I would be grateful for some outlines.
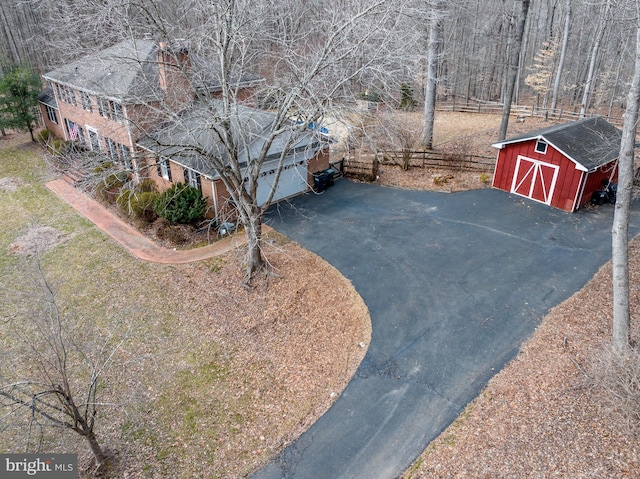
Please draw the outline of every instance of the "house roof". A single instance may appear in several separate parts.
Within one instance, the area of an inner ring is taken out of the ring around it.
[[[205,161],[204,154],[223,160],[225,164],[229,164],[229,153],[220,137],[225,134],[221,126],[222,101],[210,99],[205,102],[197,102],[181,114],[179,119],[164,124],[148,133],[146,137],[139,141],[138,145],[160,156],[167,157],[212,179],[218,176],[212,166]],[[234,141],[238,144],[239,166],[246,165],[248,161],[259,154],[268,138],[276,115],[268,111],[237,105],[233,115],[229,118]],[[307,158],[329,139],[310,130],[302,132],[292,130],[284,131],[275,138],[268,151],[266,161],[278,159],[286,146],[291,141],[288,152],[304,153]]]
[[[586,171],[591,171],[618,158],[622,134],[621,130],[612,125],[601,117],[597,116],[573,122],[555,125],[513,137],[491,145],[498,148],[511,144],[540,139],[551,145]]]
[[[160,87],[157,54],[160,45],[150,40],[126,40],[95,54],[86,56],[43,75],[46,80],[62,84],[100,96],[137,103],[161,98],[162,92]],[[204,56],[190,55],[193,76],[193,80],[200,85],[200,89],[211,92],[220,90],[221,86],[219,69]],[[244,71],[230,75],[230,82],[235,85],[243,86],[263,81],[259,76]]]
[[[102,51],[84,57],[47,73],[43,77],[47,80],[66,85],[101,96],[126,100],[147,100],[158,97],[160,91],[158,71],[156,58],[157,46],[155,42],[148,40],[130,40],[124,41]]]
[[[58,105],[55,96],[51,87],[47,87],[37,97],[38,101],[42,103],[55,109],[58,109]]]

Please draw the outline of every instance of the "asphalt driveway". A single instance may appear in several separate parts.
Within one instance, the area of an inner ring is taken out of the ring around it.
[[[401,190],[340,180],[322,195],[305,195],[271,210],[266,222],[335,266],[351,281],[369,307],[373,327],[372,340],[366,356],[346,390],[326,414],[270,464],[253,475],[254,479],[273,478],[319,479],[358,478],[396,478],[481,390],[491,377],[517,354],[521,342],[530,336],[546,312],[581,288],[610,257],[610,233],[613,211],[611,206],[570,214],[492,189],[450,194]],[[632,215],[632,235],[639,231],[640,217],[636,210]]]

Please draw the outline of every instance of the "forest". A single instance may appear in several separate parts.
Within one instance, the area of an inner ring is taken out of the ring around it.
[[[438,21],[438,101],[468,102],[473,101],[503,103],[507,89],[509,65],[516,47],[515,33],[523,2],[519,0],[395,0],[386,2],[389,14],[381,22],[371,18],[369,28],[377,32],[361,50],[362,63],[374,59],[377,67],[360,72],[353,80],[353,88],[363,94],[380,96],[401,102],[401,91],[411,91],[416,102],[422,101],[427,78],[429,26],[435,15]],[[518,74],[513,99],[514,103],[545,108],[589,112],[620,117],[634,62],[635,3],[624,0],[597,0],[582,2],[571,0],[532,0],[528,9],[520,50]],[[15,64],[29,65],[41,74],[75,57],[115,44],[126,30],[142,37],[188,37],[197,44],[203,20],[199,12],[207,2],[192,0],[181,2],[173,0],[102,1],[97,3],[86,0],[49,2],[38,0],[4,0],[0,5],[0,68],[4,70]],[[325,2],[318,0],[256,0],[245,7],[262,13],[261,33],[247,47],[255,54],[279,48],[273,38],[296,42],[301,56],[317,34],[319,22],[326,22],[325,33],[331,33],[331,19],[339,13],[345,17],[367,3],[360,0]],[[268,78],[271,64],[255,62],[256,72]],[[154,15],[171,20],[173,24],[151,25],[148,19]]]

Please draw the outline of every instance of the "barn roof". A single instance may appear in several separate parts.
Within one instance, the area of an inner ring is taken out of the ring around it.
[[[508,145],[533,140],[543,140],[587,171],[591,171],[618,158],[622,134],[620,130],[599,116],[557,125],[519,135],[491,145],[500,149]]]

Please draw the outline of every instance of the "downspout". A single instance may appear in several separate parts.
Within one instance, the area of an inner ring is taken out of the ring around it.
[[[127,110],[126,105],[120,103],[122,107],[123,113],[123,122],[125,122],[127,133],[131,147],[131,157],[135,178],[137,183],[140,183],[140,176],[137,159],[138,159],[137,148],[136,143],[134,143],[133,138],[129,124]]]
[[[212,197],[214,209],[214,216],[216,221],[218,221],[219,214],[218,209],[217,196],[217,192],[216,181],[212,179],[211,178],[212,186]]]

